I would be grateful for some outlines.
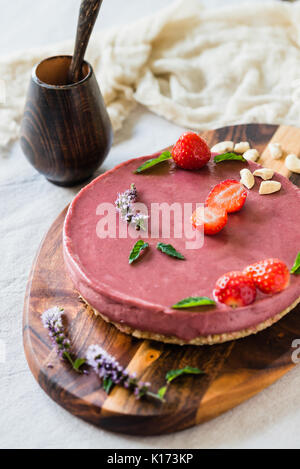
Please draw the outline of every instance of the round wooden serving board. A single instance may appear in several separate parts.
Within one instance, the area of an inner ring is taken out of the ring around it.
[[[300,337],[300,307],[295,309],[273,326],[254,336],[214,346],[176,346],[145,340],[139,340],[126,335],[93,315],[80,300],[65,272],[62,251],[62,230],[66,209],[54,223],[43,241],[33,265],[28,284],[24,309],[24,343],[26,355],[31,371],[40,385],[52,399],[76,416],[108,430],[139,435],[152,435],[178,431],[206,421],[241,403],[274,382],[294,366],[291,360],[293,339]],[[42,326],[40,316],[43,311],[54,306],[62,306],[65,310],[68,332],[77,356],[84,356],[87,347],[94,342],[101,345],[131,372],[136,371],[140,379],[151,382],[153,391],[157,391],[164,383],[164,378],[167,371],[188,365],[201,368],[206,375],[181,377],[172,384],[166,396],[166,402],[162,404],[146,400],[137,401],[127,390],[116,386],[108,397],[101,389],[99,381],[95,374],[81,375],[74,373],[67,364],[59,360],[52,348],[47,332]],[[207,132],[203,135],[211,145],[223,140],[248,141],[261,152],[261,163],[278,171],[286,176],[291,177],[284,165],[284,159],[273,161],[266,146],[270,141],[281,142],[286,151],[300,154],[300,129],[281,126],[251,124],[228,127]],[[300,176],[292,175],[292,181],[299,185]],[[54,368],[47,367],[50,362]]]

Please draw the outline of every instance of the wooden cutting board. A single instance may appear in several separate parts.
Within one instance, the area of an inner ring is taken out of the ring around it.
[[[300,337],[300,306],[270,328],[254,336],[220,345],[198,347],[168,345],[152,341],[136,339],[121,333],[92,314],[79,300],[64,269],[62,250],[62,229],[66,208],[51,227],[41,245],[34,262],[28,283],[24,308],[24,344],[26,355],[31,371],[40,385],[52,399],[76,416],[108,430],[138,435],[152,435],[178,431],[206,421],[241,403],[274,382],[294,366],[291,360],[293,339]],[[89,376],[75,374],[67,364],[59,360],[53,350],[46,330],[42,327],[40,316],[43,311],[54,306],[64,307],[67,319],[68,332],[77,356],[83,356],[89,344],[98,343],[114,356],[131,372],[136,371],[140,379],[151,382],[153,390],[157,391],[164,383],[164,377],[167,371],[189,365],[201,368],[207,374],[199,376],[184,376],[173,383],[168,392],[166,403],[162,404],[145,400],[138,401],[124,389],[116,386],[108,397],[100,388],[98,379],[92,372]],[[294,183],[300,185],[300,175],[289,175],[284,165],[284,159],[274,162],[270,157],[267,145],[270,141],[280,142],[287,151],[300,154],[300,129],[281,126],[251,124],[227,127],[207,132],[203,135],[211,146],[222,140],[247,141],[261,152],[261,163],[291,178]],[[51,369],[46,366],[50,363],[55,366]]]

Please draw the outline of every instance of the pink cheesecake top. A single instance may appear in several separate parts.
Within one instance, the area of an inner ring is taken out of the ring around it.
[[[199,171],[187,171],[176,168],[168,161],[147,172],[137,175],[132,172],[150,157],[145,157],[125,162],[96,179],[77,195],[70,206],[65,222],[63,240],[65,264],[76,288],[88,303],[112,321],[125,324],[137,329],[176,337],[188,341],[202,335],[227,333],[253,327],[283,311],[300,297],[300,276],[292,275],[289,287],[282,292],[272,296],[259,293],[255,302],[249,306],[233,309],[223,304],[180,310],[172,310],[172,305],[185,298],[192,296],[207,296],[211,298],[216,281],[224,273],[234,270],[243,270],[247,265],[270,257],[279,258],[291,267],[300,248],[300,225],[297,218],[300,212],[300,191],[286,178],[276,173],[273,179],[282,182],[281,191],[274,194],[261,196],[258,192],[261,179],[257,178],[254,188],[249,191],[246,203],[241,211],[230,215],[226,227],[216,236],[205,236],[203,248],[195,250],[186,250],[186,237],[174,238],[174,220],[171,216],[171,238],[146,238],[142,230],[138,236],[148,242],[151,247],[136,264],[128,265],[129,254],[136,241],[131,238],[100,239],[97,234],[97,225],[101,217],[97,212],[98,204],[107,203],[114,204],[118,193],[123,192],[134,182],[138,192],[138,200],[148,207],[153,203],[203,203],[212,187],[223,180],[240,178],[239,171],[246,166],[252,171],[261,166],[254,163],[226,162],[216,164],[212,161]],[[171,243],[187,260],[182,261],[166,256],[156,249],[157,242]],[[119,214],[115,213],[118,226]]]

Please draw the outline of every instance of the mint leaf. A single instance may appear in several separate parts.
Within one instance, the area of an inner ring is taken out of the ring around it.
[[[290,271],[290,273],[297,275],[300,275],[300,250],[297,255],[296,259],[292,268]]]
[[[157,394],[160,399],[163,400],[165,395],[168,388],[168,386],[164,386],[159,389]]]
[[[113,382],[111,378],[105,378],[104,380],[103,378],[102,386],[104,390],[107,394],[109,394],[114,383]]]
[[[243,162],[247,162],[247,160],[240,154],[235,153],[231,152],[227,152],[227,153],[220,154],[215,156],[214,158],[214,162],[217,163],[224,161],[233,160],[241,161]]]
[[[74,368],[74,363],[70,354],[65,350],[62,355],[62,357],[70,363],[73,368]]]
[[[143,240],[139,240],[134,246],[130,254],[129,259],[129,264],[131,264],[138,259],[142,251],[148,248],[149,246],[149,244],[144,242]]]
[[[73,364],[73,366],[74,370],[78,371],[81,367],[82,366],[86,363],[86,359],[82,358],[78,358],[78,360],[77,358]]]
[[[215,301],[207,297],[190,297],[182,300],[171,307],[174,309],[181,309],[194,307],[208,305],[215,305]]]
[[[137,169],[134,173],[137,174],[141,173],[164,161],[168,160],[172,158],[171,153],[168,151],[164,151],[159,157],[148,160]]]
[[[185,368],[174,370],[172,370],[167,373],[165,378],[168,383],[172,382],[174,380],[180,376],[184,374],[204,374],[204,372],[198,368],[194,368],[189,366],[186,366]]]
[[[159,250],[163,253],[168,255],[168,256],[176,258],[181,260],[185,260],[185,258],[181,253],[177,252],[175,248],[170,244],[158,243],[157,245],[157,249]]]
[[[86,360],[81,358],[79,358],[74,361],[73,361],[72,357],[68,351],[64,351],[62,355],[62,357],[70,363],[74,371],[75,371],[78,373],[82,373],[82,370],[81,372],[80,367],[86,363]]]

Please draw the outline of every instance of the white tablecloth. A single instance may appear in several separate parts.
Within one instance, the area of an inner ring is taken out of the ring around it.
[[[0,448],[207,448],[300,447],[299,424],[300,371],[297,367],[272,386],[242,405],[212,421],[200,426],[172,435],[146,438],[132,437],[108,433],[87,424],[69,414],[49,399],[36,383],[29,370],[24,355],[22,341],[22,308],[27,279],[32,261],[42,237],[55,218],[80,188],[64,189],[50,184],[27,163],[19,147],[16,143],[9,154],[0,159],[0,257],[1,261],[0,276],[1,307],[0,320]],[[11,2],[0,0],[0,55],[17,50],[64,40],[73,37],[80,0],[42,0],[15,0]],[[108,169],[130,157],[139,156],[167,146],[176,140],[182,129],[138,107],[130,116],[122,129],[116,136],[114,146],[101,171]],[[104,2],[97,29],[125,23],[161,8],[161,0],[130,0],[124,9],[123,0],[112,0]],[[207,0],[209,6],[222,5],[231,1],[224,0]],[[172,0],[165,0],[162,4],[167,5]]]

